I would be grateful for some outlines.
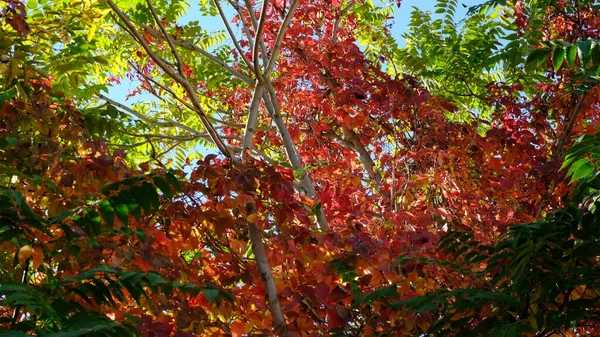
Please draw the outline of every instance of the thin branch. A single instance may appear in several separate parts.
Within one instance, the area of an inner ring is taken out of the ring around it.
[[[342,17],[354,6],[355,2],[350,2],[345,8],[341,10],[339,15],[336,19],[333,29],[332,34],[332,42],[335,43],[337,42],[337,36],[339,28],[339,25]]]
[[[562,136],[557,143],[557,147],[555,152],[555,156],[557,159],[561,157],[563,153],[565,146],[571,135],[572,128],[575,124],[586,96],[585,94],[581,94],[572,114],[569,123]]]
[[[177,141],[175,142],[165,150],[157,155],[155,156],[158,158],[162,157],[163,156],[172,150],[176,147],[180,145],[182,141]]]
[[[256,30],[254,39],[257,43],[256,42],[254,46],[253,53],[254,71],[257,78],[261,83],[262,75],[260,70],[260,66],[258,61],[259,49],[258,47],[260,42],[264,41],[263,36],[264,25],[266,21],[267,12],[268,8],[268,0],[264,0],[261,12],[261,15],[258,23],[258,27]],[[263,57],[266,57],[266,50],[262,49]]]
[[[239,4],[238,4],[232,0],[228,0],[228,1],[238,14],[239,15],[241,24],[249,43],[251,51],[254,47],[254,41],[253,37],[250,32],[250,30],[244,18],[243,12],[241,10]]]
[[[571,135],[572,128],[575,124],[586,96],[585,94],[581,94],[572,114],[570,118],[569,123],[565,129],[560,139],[558,140],[556,148],[552,156],[552,161],[560,160],[563,154],[564,148]],[[536,213],[536,220],[540,217],[542,211],[546,203],[553,193],[556,186],[553,181],[551,186],[549,186],[549,190],[543,195],[537,210]]]
[[[265,78],[267,89],[267,93],[263,94],[263,99],[265,102],[271,118],[274,121],[280,135],[289,161],[293,168],[302,172],[301,185],[304,194],[314,199],[318,199],[316,193],[314,186],[310,177],[304,168],[295,145],[282,118],[279,104],[272,85],[269,78]],[[327,219],[324,214],[323,209],[320,209],[317,215],[317,223],[321,231],[329,231],[329,225]]]
[[[188,50],[200,53],[203,56],[207,57],[208,59],[221,67],[237,78],[248,84],[252,84],[253,80],[249,77],[245,75],[234,69],[225,62],[202,48],[199,47],[190,42],[186,41],[176,40],[172,40],[175,45]],[[160,39],[164,39],[164,37],[156,30],[146,26],[139,25],[144,29],[150,33],[153,36]]]
[[[128,28],[133,37],[134,37],[146,52],[151,59],[166,73],[184,88],[193,105],[195,112],[199,117],[205,128],[208,132],[213,142],[222,153],[228,158],[235,161],[234,157],[230,152],[218,133],[208,119],[204,110],[202,107],[194,89],[185,77],[173,71],[173,69],[160,57],[155,53],[152,50],[148,44],[136,30],[129,18],[117,7],[112,0],[107,0],[107,3]]]
[[[258,24],[257,25],[257,20],[255,15],[254,10],[250,1],[251,0],[244,0],[246,7],[247,11],[248,11],[251,22],[252,25],[254,30],[256,31]]]
[[[280,52],[282,44],[283,39],[286,31],[293,17],[295,11],[299,4],[299,0],[294,0],[292,3],[278,32],[274,46],[268,63],[266,67],[264,76],[268,77],[274,67]]]
[[[243,140],[243,149],[253,149],[253,137],[258,124],[259,108],[261,97],[264,92],[264,85],[257,82],[256,87],[255,87],[250,105],[249,113],[247,119]]]
[[[337,133],[333,132],[333,135],[336,139],[338,143],[344,147],[349,149],[357,153],[361,162],[364,166],[365,170],[372,180],[380,187],[382,181],[382,177],[380,173],[374,169],[375,165],[370,155],[364,146],[361,142],[359,136],[352,130],[344,130],[345,138],[341,137]]]
[[[219,0],[213,0],[213,2],[217,8],[222,21],[225,26],[228,33],[236,49],[242,58],[245,63],[247,64],[250,69],[254,69],[253,63],[249,61],[245,55],[244,51],[241,47],[236,38],[230,26],[222,8],[219,2]]]
[[[157,86],[162,90],[168,92],[171,96],[189,109],[193,111],[194,111],[194,108],[187,102],[181,98],[176,94],[169,88],[163,85],[154,79],[148,76],[141,71],[133,62],[129,61],[130,66],[141,76],[147,81],[152,83]]]
[[[174,127],[183,129],[194,134],[201,134],[201,132],[197,130],[187,126],[174,120],[169,120],[164,122],[158,121],[153,120],[146,116],[142,114],[137,112],[131,108],[126,106],[107,97],[102,94],[97,94],[97,97],[104,100],[112,105],[121,109],[139,119],[149,124],[158,126],[163,127]]]
[[[166,30],[166,29],[162,22],[158,16],[150,0],[145,0],[153,17],[155,21],[159,27],[165,38],[167,42],[176,61],[177,68],[180,75],[184,77],[183,69],[183,65],[180,57],[174,44],[173,40]]]
[[[250,0],[244,0],[251,19],[251,22],[255,31],[256,32],[258,28],[258,22],[254,12],[254,10],[250,2]],[[261,40],[255,39],[255,43],[260,45],[261,50],[265,59],[265,65],[266,63],[266,47],[263,40],[259,39]]]
[[[194,107],[187,102],[182,98],[180,97],[169,88],[163,85],[145,74],[137,67],[130,61],[128,62],[140,76],[144,77],[145,80],[151,82],[162,90],[168,92],[172,97],[183,105],[191,111],[193,112],[195,111]],[[235,124],[223,121],[212,116],[206,116],[212,122],[228,126],[235,128],[242,127],[244,124]],[[159,99],[164,99],[158,96],[154,93],[152,93],[155,97]],[[174,104],[171,104],[176,107],[181,110],[181,107]],[[223,128],[223,126],[219,127],[215,127],[215,129]],[[183,124],[177,123],[181,126]],[[223,112],[217,111],[219,113]]]

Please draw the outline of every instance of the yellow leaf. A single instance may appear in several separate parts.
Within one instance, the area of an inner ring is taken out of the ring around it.
[[[49,198],[48,196],[44,196],[40,201],[40,206],[43,208],[47,208],[49,205]]]
[[[92,24],[89,29],[88,33],[87,34],[87,41],[88,43],[92,40],[94,35],[97,30],[98,26],[94,24]]]

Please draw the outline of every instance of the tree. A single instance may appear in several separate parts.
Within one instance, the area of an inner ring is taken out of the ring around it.
[[[541,236],[544,245],[571,244],[560,214],[585,216],[560,198],[573,189],[560,167],[575,138],[597,130],[597,6],[594,2],[490,2],[472,9],[463,24],[455,22],[456,0],[438,1],[440,17],[414,10],[406,48],[398,48],[387,26],[396,5],[356,1],[204,1],[197,7],[202,16],[219,16],[225,30],[210,33],[196,21],[185,21],[186,1],[140,1],[28,2],[5,0],[2,11],[2,75],[1,177],[4,187],[1,208],[3,260],[2,301],[5,334],[101,334],[157,336],[226,335],[414,335],[472,327],[486,333],[486,324],[500,321],[510,334],[563,329],[565,324],[519,319],[513,330],[507,311],[485,316],[460,302],[444,302],[449,296],[489,300],[478,306],[486,315],[491,302],[514,306],[531,289],[513,294],[481,290],[490,287],[490,270],[473,271],[469,278],[456,277],[455,269],[475,268],[474,254],[463,256],[463,246],[494,262],[506,251],[517,272],[501,274],[517,283],[525,277],[517,248],[528,247],[540,236],[530,227],[508,227],[520,223],[555,223],[556,242]],[[148,100],[129,106],[107,95],[108,83],[120,81],[125,75],[141,83],[131,92]],[[576,180],[589,174],[595,161],[578,155],[569,173]],[[462,231],[472,233],[474,245],[446,245]],[[569,324],[586,324],[595,317],[580,313],[569,317]],[[573,274],[580,255],[560,262]],[[458,256],[458,263],[424,263]],[[451,314],[466,325],[438,320]],[[529,231],[527,241],[515,237],[521,231]]]

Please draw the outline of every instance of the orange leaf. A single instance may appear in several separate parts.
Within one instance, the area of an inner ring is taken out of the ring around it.
[[[19,263],[22,265],[31,257],[33,252],[33,248],[29,245],[25,245],[19,249],[18,256]]]
[[[41,265],[43,258],[43,251],[42,253],[41,249],[33,249],[32,255],[33,257],[33,268],[36,269]]]
[[[245,325],[241,320],[237,320],[233,322],[232,322],[230,327],[231,329],[231,331],[232,337],[241,337],[245,332]]]

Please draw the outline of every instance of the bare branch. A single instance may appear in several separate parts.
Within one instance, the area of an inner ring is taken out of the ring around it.
[[[303,193],[313,199],[317,199],[317,195],[310,177],[304,168],[298,152],[289,132],[282,118],[279,104],[273,87],[269,79],[265,78],[267,90],[267,93],[263,94],[263,99],[265,102],[271,118],[274,122],[280,135],[289,161],[293,168],[302,172],[301,186]],[[323,231],[329,230],[328,222],[322,209],[321,209],[317,215],[317,221],[319,228]]]
[[[251,84],[253,83],[253,80],[249,77],[235,70],[225,62],[215,56],[207,51],[187,41],[173,40],[173,42],[176,46],[199,53],[229,72],[229,73],[246,83]],[[147,31],[153,36],[160,39],[164,39],[164,37],[157,31],[149,27],[143,25],[139,25]]]
[[[173,69],[160,57],[154,52],[135,28],[127,16],[116,6],[112,0],[107,0],[107,2],[111,8],[123,22],[127,27],[132,35],[138,42],[146,52],[151,59],[164,71],[179,84],[183,87],[193,104],[194,110],[198,115],[209,134],[213,142],[222,153],[228,158],[232,160],[236,160],[230,152],[218,133],[214,128],[208,119],[202,107],[194,89],[185,77],[173,71]]]
[[[183,69],[182,70],[183,65],[181,59],[173,42],[173,40],[166,30],[166,29],[162,22],[158,16],[150,0],[146,0],[149,9],[155,21],[159,27],[170,48],[173,55],[176,61],[176,64],[180,75],[184,76]]]
[[[571,132],[576,122],[586,96],[585,94],[581,94],[575,106],[568,123],[562,135],[558,141],[555,151],[553,151],[552,160],[554,161],[562,159],[564,148],[571,136]],[[539,219],[542,212],[548,200],[551,196],[556,186],[553,181],[549,187],[545,194],[543,195],[537,210],[536,213],[536,218]]]
[[[240,21],[244,30],[245,34],[248,39],[249,45],[250,45],[250,49],[253,50],[254,46],[254,41],[253,37],[250,32],[250,30],[244,18],[243,12],[242,12],[238,3],[237,3],[233,0],[228,0],[228,1],[238,14],[240,18]]]
[[[252,244],[252,248],[260,275],[262,281],[265,286],[265,290],[269,307],[273,317],[273,324],[276,331],[281,331],[285,336],[286,328],[286,321],[278,299],[277,289],[274,280],[270,265],[266,254],[264,244],[262,240],[262,231],[258,228],[256,224],[248,223],[250,239]]]
[[[337,42],[337,36],[339,28],[339,25],[342,17],[354,6],[355,2],[350,2],[345,8],[341,10],[339,15],[336,19],[333,30],[332,35],[332,42],[335,43]]]
[[[264,85],[257,82],[256,87],[255,87],[250,105],[249,113],[247,118],[243,141],[243,149],[253,149],[253,137],[258,124],[259,106],[264,89]],[[246,153],[245,151],[242,153]]]
[[[183,129],[194,134],[200,134],[201,132],[174,120],[170,120],[162,122],[150,119],[149,117],[137,112],[131,108],[124,105],[105,96],[101,94],[97,94],[97,97],[117,107],[147,123],[153,125],[164,127],[174,127]]]
[[[279,30],[277,36],[269,61],[266,67],[264,76],[268,77],[274,67],[280,52],[284,36],[287,29],[288,28],[294,13],[299,4],[299,0],[294,0],[291,5]]]
[[[258,25],[257,20],[255,15],[254,10],[250,1],[251,0],[244,0],[246,7],[247,11],[248,11],[251,22],[253,26],[253,29],[256,31]]]
[[[381,174],[377,171],[375,171],[375,164],[371,158],[369,153],[361,142],[357,134],[352,130],[344,130],[345,138],[340,136],[334,132],[334,136],[339,144],[346,148],[350,149],[354,151],[358,154],[360,160],[365,170],[372,180],[379,186],[382,180]]]
[[[251,19],[251,22],[255,31],[255,33],[258,29],[258,22],[256,17],[252,6],[250,2],[250,0],[244,0]],[[262,51],[265,63],[266,65],[266,55],[267,55],[266,51],[266,47],[263,40],[261,39],[256,39],[255,37],[255,43],[260,45],[261,51]]]
[[[264,0],[261,12],[261,16],[259,20],[258,27],[256,30],[254,40],[257,42],[254,46],[253,53],[254,71],[258,80],[261,81],[262,76],[262,72],[260,70],[260,66],[258,60],[259,49],[258,47],[259,43],[264,41],[263,36],[263,32],[264,26],[266,19],[268,7],[268,0]],[[266,56],[266,48],[262,49],[263,58],[267,57]]]
[[[219,2],[219,0],[213,0],[214,5],[215,4],[217,8],[222,21],[225,26],[228,33],[236,49],[242,58],[245,63],[247,64],[250,69],[254,69],[253,63],[249,61],[245,55],[244,51],[241,47],[236,38],[230,26],[222,8]]]
[[[147,81],[152,83],[156,85],[161,89],[167,92],[175,99],[185,106],[189,109],[193,111],[195,109],[190,104],[178,96],[169,88],[161,84],[154,79],[150,77],[145,74],[136,66],[130,61],[129,62],[130,66],[134,68],[135,71]]]

